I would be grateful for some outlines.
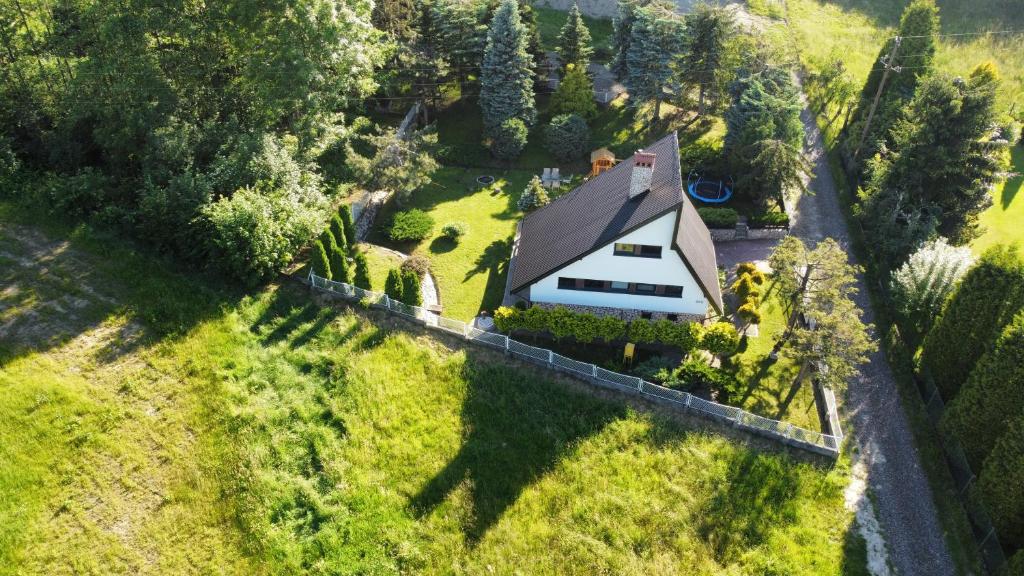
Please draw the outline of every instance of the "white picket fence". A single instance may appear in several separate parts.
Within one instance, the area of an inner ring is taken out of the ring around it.
[[[367,301],[374,307],[386,309],[393,313],[419,322],[428,327],[453,334],[472,342],[502,351],[514,357],[544,367],[566,373],[602,387],[646,398],[664,405],[698,414],[743,430],[782,442],[789,445],[834,458],[838,456],[843,437],[807,430],[788,423],[758,416],[736,407],[723,405],[700,398],[686,392],[671,389],[631,376],[603,369],[595,365],[562,356],[550,350],[531,346],[497,333],[481,330],[467,323],[438,315],[420,307],[408,305],[390,298],[385,294],[326,279],[311,273],[307,282],[314,288],[356,301]]]

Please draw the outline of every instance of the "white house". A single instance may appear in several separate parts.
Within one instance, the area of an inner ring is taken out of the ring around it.
[[[677,135],[673,133],[526,217],[518,225],[510,266],[510,296],[537,305],[563,305],[576,309],[628,318],[641,317],[692,320],[705,318],[710,310],[723,311],[715,251],[709,232],[685,193],[680,168]]]

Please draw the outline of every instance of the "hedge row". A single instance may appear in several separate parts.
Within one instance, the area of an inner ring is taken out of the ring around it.
[[[738,215],[737,211],[731,208],[717,208],[706,207],[702,208],[698,208],[698,213],[708,228],[726,229],[730,229],[734,228],[738,220]]]
[[[782,212],[767,212],[765,213],[757,214],[750,217],[748,221],[750,228],[765,228],[780,227],[789,228],[789,214]]]
[[[654,321],[639,319],[629,322],[613,317],[574,312],[563,306],[547,309],[534,306],[524,310],[508,307],[501,307],[495,311],[494,321],[500,331],[508,333],[518,330],[534,332],[548,332],[555,338],[560,340],[570,337],[581,343],[589,343],[598,340],[609,342],[625,339],[638,343],[657,343],[677,347],[685,354],[699,348],[720,356],[729,356],[735,354],[739,345],[739,336],[735,328],[729,323],[716,323],[706,328],[697,323],[678,323],[667,320]]]
[[[926,337],[922,349],[922,365],[930,374],[944,399],[948,401],[953,399],[984,352],[991,349],[1003,329],[1024,305],[1024,264],[1015,247],[997,246],[986,252],[978,262],[964,277],[956,291],[950,298],[932,329]]]

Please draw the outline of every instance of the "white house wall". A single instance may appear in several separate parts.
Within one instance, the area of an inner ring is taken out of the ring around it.
[[[707,299],[678,254],[672,247],[673,234],[677,214],[673,212],[661,217],[530,285],[530,300],[534,302],[620,308],[656,312],[704,315],[708,308]],[[558,277],[683,286],[682,298],[558,289]],[[662,247],[662,258],[652,258],[617,256],[613,253],[615,243],[655,245]]]

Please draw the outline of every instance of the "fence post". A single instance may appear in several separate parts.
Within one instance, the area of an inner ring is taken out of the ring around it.
[[[553,363],[553,351],[549,350],[548,351],[548,360],[547,360],[549,368],[552,367]]]
[[[470,324],[466,323],[463,323],[463,334],[464,338],[468,340],[470,339],[469,332],[470,328]]]
[[[784,433],[785,437],[791,439],[792,437],[792,433],[794,426],[791,422],[787,427]]]
[[[597,366],[594,364],[592,364],[592,375],[596,380],[597,376]]]
[[[685,396],[685,401],[684,403],[687,408],[690,408],[692,395],[688,392],[684,392]]]
[[[506,355],[511,356],[510,345],[510,338],[507,336],[505,336],[505,349]]]

